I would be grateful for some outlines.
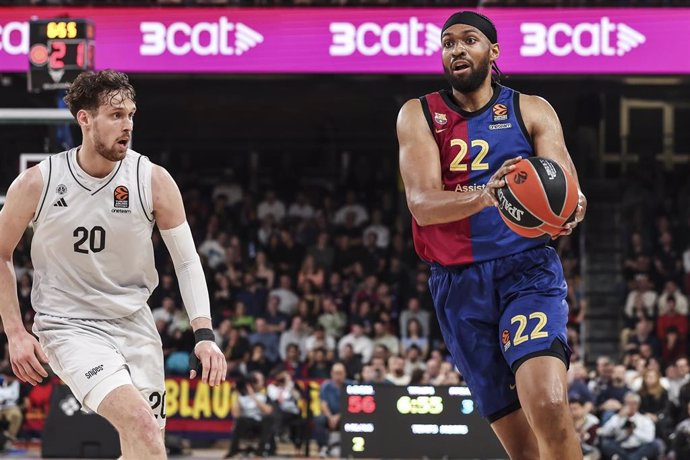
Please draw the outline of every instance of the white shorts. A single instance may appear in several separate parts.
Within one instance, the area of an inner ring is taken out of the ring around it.
[[[119,386],[130,383],[136,387],[150,404],[161,428],[165,427],[165,383],[162,344],[149,307],[145,306],[129,316],[110,320],[90,320],[66,318],[42,314],[35,315],[33,330],[37,336],[53,370],[69,387],[81,404],[96,412],[105,396]]]

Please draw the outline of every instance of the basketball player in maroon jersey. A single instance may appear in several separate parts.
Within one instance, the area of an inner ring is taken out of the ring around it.
[[[420,257],[431,264],[430,287],[443,336],[476,401],[479,414],[487,418],[511,459],[582,459],[582,454],[568,410],[566,372],[570,354],[565,333],[567,320],[566,287],[559,258],[546,244],[549,237],[526,239],[510,231],[498,215],[495,191],[506,184],[503,178],[523,158],[535,155],[555,160],[577,178],[577,173],[566,148],[560,123],[554,109],[542,98],[521,94],[494,81],[492,71],[499,54],[496,28],[487,17],[471,12],[453,14],[442,27],[442,61],[451,88],[408,101],[398,114],[397,129],[400,146],[400,168],[413,221],[414,246]],[[584,218],[587,202],[581,191],[575,221],[564,226],[560,235],[567,235]]]

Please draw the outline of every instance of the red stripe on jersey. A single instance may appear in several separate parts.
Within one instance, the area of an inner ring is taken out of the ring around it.
[[[470,179],[470,145],[467,120],[458,113],[450,109],[445,103],[439,93],[432,93],[425,97],[428,109],[425,114],[439,149],[443,188],[452,192],[463,193]],[[420,226],[413,217],[413,238],[416,251],[422,259],[446,265],[464,264],[473,262],[470,220],[469,218],[443,224]]]

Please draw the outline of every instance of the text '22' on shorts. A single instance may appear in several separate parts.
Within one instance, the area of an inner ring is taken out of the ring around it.
[[[551,247],[540,247],[513,255],[480,263],[456,267],[445,267],[433,264],[429,284],[443,337],[456,365],[466,380],[481,415],[492,422],[520,408],[516,390],[514,373],[522,362],[534,356],[549,355],[563,359],[567,367],[570,351],[567,344],[566,330],[568,309],[566,301],[567,288],[559,258]]]
[[[106,320],[92,320],[65,318],[42,314],[36,314],[33,330],[36,334],[53,370],[70,388],[74,395],[83,406],[86,396],[97,386],[100,391],[108,383],[108,378],[113,379],[113,386],[110,390],[122,384],[123,369],[127,371],[133,385],[151,405],[160,426],[165,427],[165,387],[164,366],[161,339],[156,329],[150,308],[147,306],[126,317]],[[95,412],[98,407],[87,407]]]

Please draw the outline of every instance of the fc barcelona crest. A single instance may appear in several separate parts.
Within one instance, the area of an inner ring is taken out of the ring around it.
[[[434,116],[434,120],[437,124],[441,125],[445,125],[447,122],[447,116],[445,113],[441,113],[435,112]]]

